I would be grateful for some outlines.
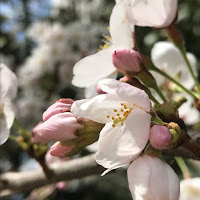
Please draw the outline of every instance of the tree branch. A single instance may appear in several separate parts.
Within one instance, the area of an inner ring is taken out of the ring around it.
[[[94,154],[88,156],[76,159],[61,163],[56,163],[50,166],[50,169],[53,175],[47,179],[42,169],[34,170],[36,171],[18,172],[6,172],[0,176],[0,186],[1,192],[0,197],[10,195],[19,192],[23,192],[30,191],[36,188],[43,186],[47,184],[55,183],[61,181],[69,181],[75,179],[79,179],[88,176],[101,174],[104,170],[104,168],[100,166],[96,163],[94,158]],[[178,156],[182,157],[186,159],[193,159],[200,160],[200,145],[186,135],[183,138],[181,145],[173,149],[164,150],[163,153],[170,156]],[[200,136],[198,132],[193,135],[189,135],[194,139]]]
[[[42,169],[34,170],[36,171],[18,172],[9,172],[5,173],[0,176],[0,184],[1,194],[0,196],[3,196],[19,192],[23,192],[30,191],[36,188],[46,185],[46,184],[55,183],[59,181],[68,181],[73,179],[77,179],[92,175],[99,174],[101,174],[104,170],[104,168],[100,166],[96,163],[94,158],[94,154],[88,156],[61,163],[56,163],[50,166],[50,168],[52,171],[53,177],[52,177],[48,180],[45,176]]]

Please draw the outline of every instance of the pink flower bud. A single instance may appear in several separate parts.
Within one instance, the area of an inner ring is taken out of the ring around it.
[[[105,92],[100,88],[98,84],[96,85],[95,85],[97,93],[100,94],[106,94],[106,92]]]
[[[61,144],[60,142],[56,142],[55,144],[51,146],[50,150],[50,154],[53,156],[62,157],[67,156],[67,154],[71,152],[72,150],[73,152],[74,147],[73,143],[72,145],[66,145],[68,146],[61,145]]]
[[[58,101],[49,107],[43,114],[43,121],[45,121],[49,119],[50,117],[59,113],[68,112],[70,112],[71,106],[72,105],[74,101],[71,99],[64,98],[59,100]]]
[[[75,136],[75,131],[82,127],[78,122],[75,117],[71,112],[63,112],[65,113],[61,113],[54,115],[51,117],[46,121],[38,128],[38,132],[40,136],[46,139],[54,141],[66,141],[71,140],[77,138],[76,134]]]
[[[141,71],[144,67],[143,61],[140,55],[140,53],[134,50],[126,49],[118,49],[114,51],[112,59],[114,65],[120,72],[128,74],[137,73]]]
[[[47,144],[48,142],[49,141],[39,135],[38,132],[39,127],[44,123],[41,122],[39,123],[33,128],[32,133],[31,141],[34,143]]]
[[[162,125],[154,125],[151,127],[150,134],[150,142],[155,149],[161,150],[166,148],[172,141],[172,136],[169,130],[166,126]]]
[[[68,186],[67,182],[61,181],[57,183],[56,186],[59,190],[65,190],[69,187]]]

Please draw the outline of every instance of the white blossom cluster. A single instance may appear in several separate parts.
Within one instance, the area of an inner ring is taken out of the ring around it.
[[[23,93],[18,101],[18,113],[22,118],[26,118],[27,114],[35,110],[35,120],[41,120],[38,112],[42,114],[43,108],[55,101],[55,98],[59,98],[57,95],[57,91],[54,91],[53,96],[47,103],[45,99],[48,94],[44,94],[40,87],[46,78],[50,77],[56,79],[56,84],[62,87],[71,86],[71,82],[73,74],[72,70],[75,63],[83,57],[92,53],[97,49],[100,43],[99,39],[103,35],[107,33],[107,28],[108,24],[98,23],[92,25],[83,22],[83,18],[81,16],[80,19],[65,25],[55,22],[52,23],[39,21],[30,26],[27,32],[28,37],[35,43],[36,47],[32,50],[31,54],[20,67],[17,74],[19,78],[19,84],[22,89]],[[84,13],[84,8],[88,10],[90,6],[94,6],[94,2],[85,7],[78,8],[83,4],[78,4],[77,11]]]

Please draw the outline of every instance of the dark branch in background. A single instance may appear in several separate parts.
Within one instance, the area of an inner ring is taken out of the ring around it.
[[[48,180],[45,176],[42,170],[43,169],[34,170],[36,171],[18,172],[9,172],[5,173],[0,176],[0,184],[1,194],[0,196],[2,196],[19,192],[25,192],[30,191],[36,188],[46,185],[46,184],[55,183],[59,181],[65,181],[65,180],[69,181],[75,179],[79,179],[87,176],[101,174],[105,169],[97,164],[94,159],[94,155],[90,155],[85,157],[76,159],[69,161],[61,163],[56,163],[50,166],[51,171],[55,175]]]
[[[31,191],[36,188],[43,186],[47,184],[54,183],[61,181],[69,181],[75,179],[79,179],[87,176],[94,175],[100,175],[105,169],[97,164],[94,158],[94,154],[88,156],[76,159],[61,163],[56,163],[50,166],[50,170],[52,171],[52,177],[46,178],[44,174],[42,168],[34,171],[22,172],[9,172],[5,173],[0,176],[0,186],[1,192],[0,196],[4,196],[13,194],[19,192],[26,192]],[[179,156],[185,158],[191,159],[200,160],[200,145],[194,141],[199,137],[199,132],[194,133],[189,135],[195,140],[190,139],[184,141],[181,146],[179,146],[173,149],[165,150],[164,154],[171,156]]]

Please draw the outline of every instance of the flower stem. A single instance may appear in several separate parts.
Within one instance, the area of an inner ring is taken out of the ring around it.
[[[179,157],[175,157],[175,159],[183,175],[184,179],[192,178],[191,177],[191,176],[188,168],[184,160],[182,159],[184,158]]]
[[[173,78],[166,73],[162,71],[158,68],[155,66],[151,69],[155,71],[166,78],[174,83],[178,86],[184,91],[190,95],[194,98],[199,98],[197,94],[195,93],[194,93],[186,88],[181,84]]]
[[[9,139],[15,141],[16,143],[16,137],[12,135],[9,135]]]
[[[200,94],[200,84],[195,76],[195,75],[193,71],[189,61],[186,54],[184,44],[184,39],[181,34],[176,27],[176,26],[177,25],[173,24],[171,25],[165,29],[164,30],[166,34],[166,35],[171,42],[177,47],[183,57],[183,58],[190,73],[198,89],[198,93]]]
[[[158,86],[155,88],[154,89],[158,94],[164,102],[168,102],[167,101],[165,97]]]
[[[185,48],[179,48],[179,50],[183,57],[185,62],[192,77],[198,89],[199,94],[200,92],[200,84],[195,76],[194,72],[193,71],[190,63],[186,55],[186,53],[184,49]]]
[[[28,132],[17,118],[15,118],[12,128],[13,129],[20,135],[25,139],[29,139],[30,137],[30,135],[29,130]]]

